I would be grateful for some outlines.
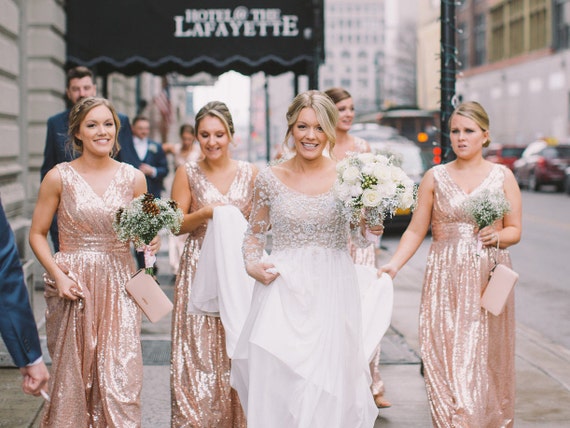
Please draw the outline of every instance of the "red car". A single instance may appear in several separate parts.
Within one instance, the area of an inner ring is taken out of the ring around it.
[[[565,177],[565,170],[570,164],[570,144],[566,144],[550,145],[543,141],[538,141],[530,144],[524,151],[522,156],[514,164],[514,174],[520,187],[527,187],[532,190],[537,191],[543,185],[555,185],[558,191],[562,191],[564,187]]]
[[[485,159],[495,163],[502,164],[513,170],[513,165],[516,160],[520,158],[525,148],[524,146],[512,145],[495,144],[491,144],[488,148],[485,149],[484,155]]]

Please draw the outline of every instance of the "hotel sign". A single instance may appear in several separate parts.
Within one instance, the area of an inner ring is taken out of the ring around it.
[[[115,71],[127,74],[136,74],[144,70],[160,74],[174,71],[188,75],[203,71],[214,74],[219,74],[230,69],[249,74],[259,71],[275,74],[291,71],[304,75],[315,57],[316,47],[321,45],[317,51],[322,52],[322,1],[286,0],[231,1],[227,0],[99,0],[95,3],[90,0],[68,0],[66,4],[67,18],[67,52],[68,66],[83,65],[93,68],[101,75]]]

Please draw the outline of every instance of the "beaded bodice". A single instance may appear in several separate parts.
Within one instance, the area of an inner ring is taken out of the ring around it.
[[[332,189],[325,193],[317,195],[307,195],[289,188],[275,176],[270,167],[259,173],[255,183],[253,207],[250,219],[250,224],[246,233],[244,243],[244,254],[246,261],[259,260],[265,247],[266,233],[271,228],[272,236],[272,251],[276,251],[308,247],[317,247],[337,249],[346,251],[349,228],[346,216],[343,212],[342,206],[335,197]]]

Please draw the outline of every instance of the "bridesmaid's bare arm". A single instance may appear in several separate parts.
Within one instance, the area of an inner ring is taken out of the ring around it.
[[[378,272],[387,272],[393,279],[398,272],[415,253],[423,241],[429,229],[434,197],[434,182],[433,171],[429,169],[424,176],[420,184],[418,191],[418,202],[413,214],[411,221],[401,239],[396,251],[389,262],[380,268]]]

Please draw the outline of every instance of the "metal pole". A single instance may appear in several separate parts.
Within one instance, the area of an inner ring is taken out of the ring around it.
[[[450,161],[454,158],[451,148],[448,121],[454,109],[456,74],[456,60],[457,56],[455,36],[456,29],[455,24],[455,0],[441,0],[441,79],[440,83],[441,91],[441,112],[440,119],[442,159],[442,163]]]

